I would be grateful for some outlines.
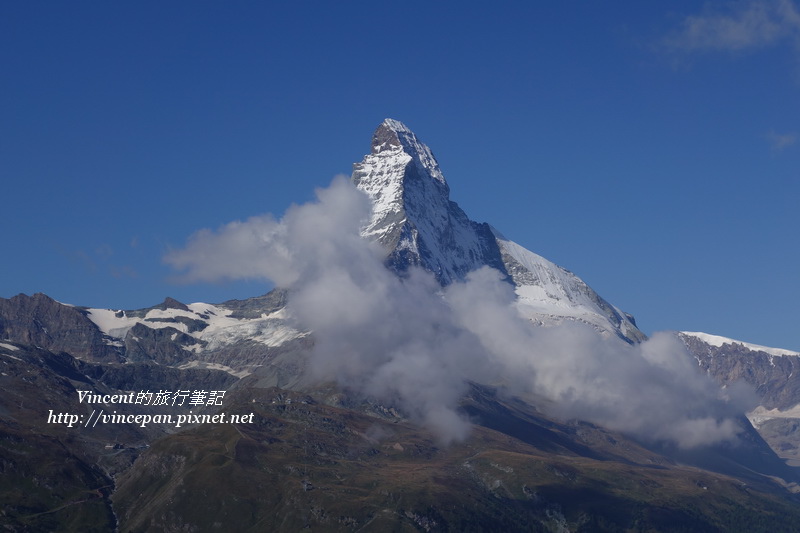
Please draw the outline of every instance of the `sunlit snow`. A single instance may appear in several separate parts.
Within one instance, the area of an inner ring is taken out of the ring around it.
[[[740,345],[752,351],[759,351],[764,352],[773,356],[800,356],[800,353],[783,349],[767,347],[755,344],[740,341],[721,336],[713,335],[701,332],[685,332],[684,330],[683,335],[694,337],[714,347],[721,347],[726,344],[735,344]]]

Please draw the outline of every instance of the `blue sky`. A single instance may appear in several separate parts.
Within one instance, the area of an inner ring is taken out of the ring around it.
[[[263,282],[177,285],[162,256],[197,230],[267,212],[279,215],[292,203],[302,203],[368,152],[371,132],[387,116],[406,122],[434,151],[450,184],[452,197],[475,220],[489,222],[513,240],[578,274],[605,298],[634,315],[645,333],[666,329],[701,331],[800,351],[800,2],[787,0],[735,2],[605,3],[349,2],[6,2],[0,9],[0,220],[3,230],[0,267],[0,297],[43,292],[63,302],[94,307],[136,308],[154,305],[168,295],[186,302],[242,298],[266,292]]]

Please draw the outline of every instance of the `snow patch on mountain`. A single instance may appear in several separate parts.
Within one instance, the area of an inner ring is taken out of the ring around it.
[[[800,356],[800,352],[777,348],[773,348],[745,342],[721,336],[708,334],[701,332],[692,332],[682,331],[681,334],[688,336],[694,337],[714,347],[721,347],[726,344],[734,344],[742,346],[754,352],[763,352],[773,356]]]
[[[225,365],[217,363],[210,363],[194,360],[196,361],[191,361],[178,367],[180,369],[208,369],[224,371],[236,377],[241,378],[245,377],[251,373],[249,370],[237,370]]]
[[[88,318],[107,336],[120,339],[124,339],[128,331],[137,323],[142,320],[134,317],[130,317],[126,315],[125,311],[117,311],[106,309],[90,308],[88,311]]]

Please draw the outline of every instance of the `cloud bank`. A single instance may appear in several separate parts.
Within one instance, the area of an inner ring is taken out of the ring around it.
[[[684,448],[733,439],[739,430],[733,418],[747,408],[751,397],[739,390],[722,391],[696,369],[681,343],[669,335],[661,334],[636,346],[599,336],[593,329],[575,324],[548,328],[532,326],[516,312],[513,289],[496,270],[485,267],[470,274],[466,280],[441,288],[430,273],[417,269],[401,279],[383,266],[386,250],[361,238],[359,231],[370,215],[370,201],[341,176],[327,188],[317,190],[317,202],[291,207],[280,221],[268,215],[228,224],[216,231],[203,230],[193,235],[183,249],[173,251],[164,258],[190,281],[247,278],[267,279],[292,291],[287,309],[300,325],[314,332],[315,346],[308,365],[314,379],[329,379],[401,408],[412,419],[432,430],[443,443],[465,439],[471,426],[457,409],[470,381],[502,385],[515,393],[534,393],[550,399],[552,415],[587,420],[643,438],[670,441]]]

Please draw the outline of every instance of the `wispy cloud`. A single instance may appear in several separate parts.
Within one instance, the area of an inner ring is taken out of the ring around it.
[[[797,134],[793,132],[785,133],[778,133],[772,130],[765,135],[770,144],[773,151],[776,152],[780,152],[796,143],[798,138]]]
[[[95,248],[95,255],[103,260],[107,260],[114,256],[114,250],[109,244],[103,243]]]
[[[800,49],[800,11],[793,0],[747,0],[726,4],[726,9],[715,9],[708,6],[702,14],[686,16],[679,28],[665,39],[665,44],[671,49],[685,52],[706,51],[726,51],[733,52],[784,44],[790,44]]]
[[[86,271],[91,272],[96,272],[98,268],[96,263],[92,256],[83,250],[75,250],[66,252],[66,253],[70,260],[84,267]]]
[[[110,275],[118,279],[134,278],[138,278],[139,276],[138,272],[132,266],[128,265],[110,265],[109,268]]]

